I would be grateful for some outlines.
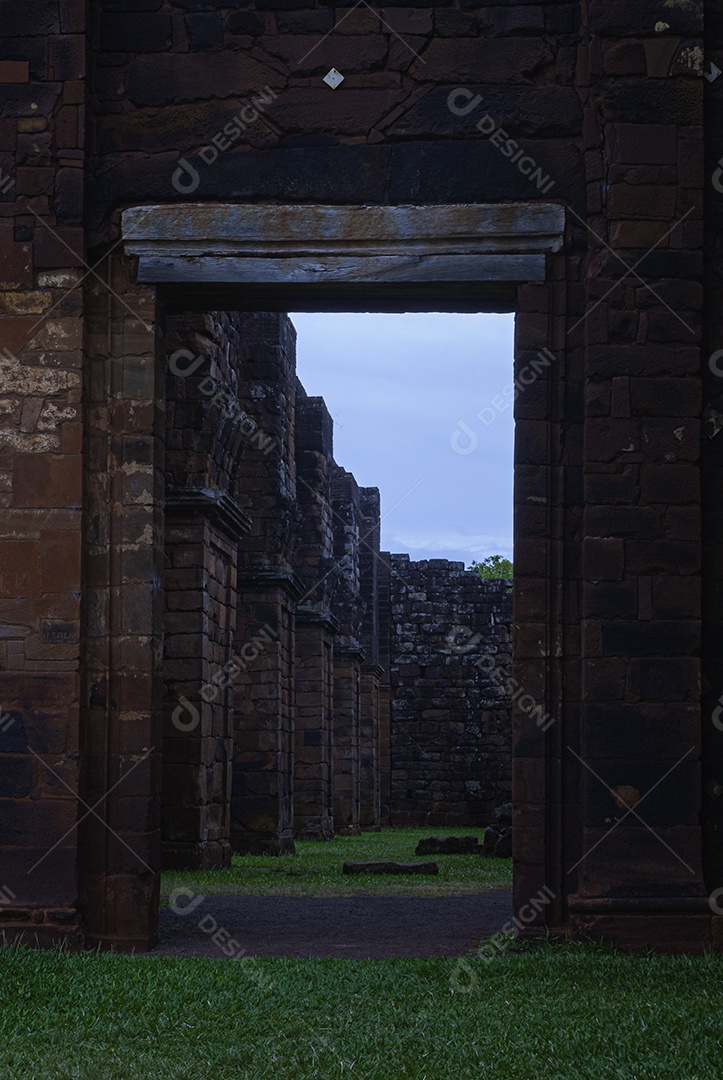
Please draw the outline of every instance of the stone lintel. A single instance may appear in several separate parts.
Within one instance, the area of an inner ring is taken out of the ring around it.
[[[281,286],[307,289],[333,285],[423,285],[485,282],[498,286],[545,279],[545,255],[561,250],[565,219],[565,209],[556,203],[517,203],[372,206],[200,204],[153,205],[125,210],[121,220],[126,253],[140,258],[139,281],[147,284]]]
[[[420,253],[415,255],[311,256],[258,258],[231,254],[223,256],[140,256],[138,281],[147,284],[190,284],[204,282],[223,284],[258,284],[317,285],[372,282],[379,283],[490,282],[507,283],[543,281],[546,275],[545,255],[539,254],[441,255]]]
[[[364,257],[387,255],[458,255],[492,253],[539,254],[561,250],[565,216],[564,208],[556,203],[529,202],[509,202],[485,204],[365,205],[360,206],[237,204],[177,204],[134,207],[122,212],[122,231],[127,253],[143,257],[234,256],[269,258],[332,255]]]

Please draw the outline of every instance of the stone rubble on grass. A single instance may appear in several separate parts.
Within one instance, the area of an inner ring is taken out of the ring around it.
[[[346,861],[343,865],[343,873],[348,874],[374,873],[379,874],[419,874],[434,875],[438,874],[438,866],[435,862],[415,863],[377,862]]]
[[[486,827],[481,854],[487,857],[508,858],[512,856],[512,803],[508,802],[497,807],[492,811],[493,824]]]
[[[480,850],[478,838],[473,836],[463,837],[432,837],[420,840],[415,850],[415,854],[419,856],[437,854],[477,854]]]

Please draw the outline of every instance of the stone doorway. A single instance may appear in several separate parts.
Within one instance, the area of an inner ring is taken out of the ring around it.
[[[115,535],[130,513],[148,544],[126,556],[121,542],[118,558],[120,595],[132,600],[117,635],[109,635],[104,666],[118,682],[113,699],[117,717],[133,716],[133,744],[149,748],[149,775],[158,776],[163,712],[161,595],[153,584],[164,577],[158,537],[163,535],[162,441],[166,436],[159,354],[168,348],[158,326],[175,327],[191,313],[257,311],[257,334],[284,336],[276,310],[429,310],[431,299],[438,310],[518,310],[516,362],[524,366],[540,349],[557,345],[556,310],[563,298],[552,288],[550,269],[561,256],[564,213],[558,205],[508,205],[488,206],[340,208],[230,206],[142,207],[123,214],[125,256],[116,255],[109,265],[116,299],[112,325],[109,399],[116,407],[103,419],[112,444],[122,447],[123,475],[136,481],[120,485],[118,501],[110,504],[99,488],[98,499],[110,516],[108,536]],[[158,879],[107,852],[106,865],[84,875],[91,941],[146,948],[153,942]],[[209,507],[208,483],[192,494],[186,477],[171,498],[165,536],[191,540],[186,530],[231,522],[236,530],[248,528],[237,508],[222,498]],[[255,624],[283,627],[266,656],[282,662],[284,595],[297,586],[259,565],[249,606],[256,607]],[[128,820],[128,807],[107,800],[108,816],[126,815],[128,836],[145,833],[151,867],[159,863],[161,805],[153,782],[146,797],[134,800],[137,822]],[[522,581],[531,577],[549,590],[549,562],[540,563],[538,541],[533,556],[528,537],[539,534],[539,508],[531,519],[526,505],[515,526]],[[539,424],[524,415],[518,417],[518,480],[527,467],[548,476],[550,439],[540,439]],[[541,382],[542,416],[559,416],[559,370]],[[290,826],[284,827],[284,796],[273,792],[280,817],[269,822],[269,837],[291,837]],[[112,883],[114,898],[125,897],[124,928],[106,899]],[[541,675],[536,700],[545,701],[560,679]],[[223,721],[212,737],[222,758],[231,733]],[[124,305],[149,313],[145,326],[125,316]],[[208,855],[216,865],[226,857],[221,841]],[[527,742],[523,755],[528,773],[537,749]],[[86,799],[103,793],[90,772]],[[136,639],[132,676],[123,660]],[[140,709],[138,687],[147,685],[146,709]],[[546,866],[536,863],[541,882],[546,876]],[[552,539],[556,529],[550,524],[543,533]],[[278,744],[265,753],[284,753]],[[541,405],[529,402],[533,417]],[[281,621],[267,617],[273,609]]]

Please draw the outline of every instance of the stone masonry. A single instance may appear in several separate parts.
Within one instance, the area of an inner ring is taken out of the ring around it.
[[[309,752],[304,827],[324,831],[343,805],[365,826],[391,812],[391,720],[385,697],[392,638],[380,617],[376,652],[368,630],[349,627],[350,585],[386,604],[383,565],[365,586],[361,556],[344,562],[327,594],[311,595],[295,539],[316,526],[298,491],[289,329],[281,313],[292,310],[491,310],[516,312],[515,571],[512,636],[514,893],[518,913],[547,890],[528,931],[602,936],[623,946],[695,950],[723,947],[723,651],[721,647],[723,576],[723,282],[720,240],[723,211],[723,14],[712,0],[417,1],[395,7],[275,0],[0,0],[0,817],[0,920],[10,932],[32,931],[39,941],[146,950],[155,942],[161,860],[221,866],[232,845],[282,850],[294,843],[292,771],[301,730]],[[347,744],[355,746],[379,684],[379,731],[337,785],[327,735],[314,751],[310,698],[302,728],[295,729],[297,609],[317,605],[303,650],[321,697],[319,731],[342,700]],[[199,406],[167,365],[179,347],[197,353],[176,328],[191,317],[226,402]],[[365,499],[329,465],[318,481],[354,536],[364,533]],[[339,668],[324,655],[333,634],[350,646]],[[338,559],[347,542],[326,524],[322,546]],[[531,379],[531,366],[543,349],[555,359]],[[336,91],[322,81],[332,65],[345,76]],[[239,316],[236,350],[224,351]],[[220,420],[238,410],[238,429]]]
[[[414,563],[406,555],[391,555],[392,656],[391,661],[391,821],[392,825],[486,826],[492,808],[509,800],[511,792],[511,582],[482,580],[476,571],[466,571],[463,564],[438,559]]]

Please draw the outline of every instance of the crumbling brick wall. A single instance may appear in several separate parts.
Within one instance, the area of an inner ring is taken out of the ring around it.
[[[391,824],[396,825],[462,826],[487,824],[490,810],[511,796],[511,582],[482,580],[476,571],[466,571],[463,563],[437,559],[412,563],[407,555],[391,555]]]

